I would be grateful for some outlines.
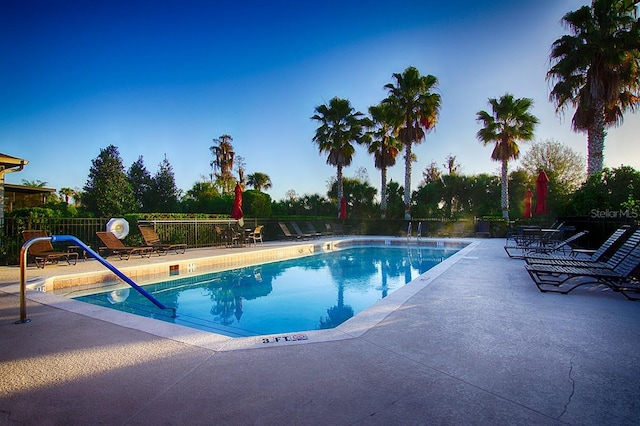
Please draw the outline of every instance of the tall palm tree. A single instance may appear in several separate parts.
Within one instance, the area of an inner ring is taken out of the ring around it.
[[[374,155],[374,161],[375,167],[381,170],[381,218],[386,218],[387,202],[386,188],[387,184],[387,168],[396,165],[396,158],[402,147],[402,143],[395,136],[396,130],[399,126],[398,118],[399,114],[393,110],[393,105],[388,103],[382,103],[369,107],[369,114],[371,117],[370,134],[371,138],[368,144],[368,152]]]
[[[393,104],[399,111],[402,123],[398,131],[398,135],[405,148],[405,186],[404,191],[405,219],[411,219],[410,205],[411,193],[411,163],[414,159],[412,152],[412,145],[419,143],[425,138],[427,132],[435,127],[441,104],[441,96],[432,91],[436,89],[438,82],[437,78],[431,75],[421,76],[418,70],[414,67],[407,67],[402,74],[394,73],[395,84],[389,83],[384,86],[389,92],[389,97],[382,102]]]
[[[319,105],[315,109],[315,114],[310,118],[320,123],[313,138],[313,142],[317,144],[320,153],[327,153],[327,164],[337,167],[338,204],[343,196],[343,184],[342,180],[343,168],[351,164],[355,150],[353,143],[363,144],[369,139],[363,130],[366,122],[361,112],[355,111],[348,100],[335,97],[326,104]]]
[[[247,184],[255,188],[260,193],[263,188],[268,189],[272,187],[272,183],[270,178],[266,173],[256,172],[248,175],[248,179]]]
[[[562,20],[571,33],[558,39],[552,44],[550,56],[551,67],[547,73],[547,79],[555,83],[550,93],[550,100],[555,102],[558,113],[570,106],[575,108],[572,124],[573,131],[587,132],[588,163],[587,170],[589,175],[601,172],[603,167],[603,153],[607,127],[622,124],[624,112],[637,110],[640,98],[640,23],[635,13],[634,0],[594,0],[591,5],[566,13]]]
[[[529,141],[533,139],[535,126],[539,120],[529,112],[533,104],[533,100],[529,98],[521,98],[515,99],[512,94],[505,94],[500,99],[490,98],[488,102],[492,108],[492,113],[483,110],[477,113],[477,121],[485,125],[477,133],[477,137],[485,146],[490,143],[496,143],[491,156],[493,160],[501,162],[501,205],[504,218],[509,219],[508,174],[508,160],[519,158],[519,150],[518,141]]]
[[[235,154],[231,141],[234,139],[229,135],[224,134],[217,139],[213,139],[213,142],[218,145],[211,146],[210,150],[214,158],[210,163],[212,170],[211,179],[212,183],[214,175],[222,191],[226,193],[231,192],[235,186],[235,180],[232,173],[234,164]]]

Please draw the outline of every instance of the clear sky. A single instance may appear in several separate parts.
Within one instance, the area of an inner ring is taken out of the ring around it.
[[[424,0],[352,2],[348,0],[315,2],[300,0],[243,1],[239,0],[141,1],[0,0],[0,152],[30,161],[23,172],[6,174],[7,183],[39,180],[54,188],[68,187],[81,189],[86,182],[92,161],[110,143],[118,147],[126,169],[142,154],[147,169],[154,175],[165,154],[173,167],[177,186],[185,192],[210,172],[212,138],[231,134],[236,154],[245,158],[247,173],[262,172],[270,176],[274,187],[267,191],[277,201],[291,188],[299,194],[326,193],[326,181],[336,173],[311,140],[318,124],[311,120],[315,107],[336,96],[347,99],[362,113],[388,95],[383,86],[409,65],[438,78],[442,107],[438,125],[423,143],[413,148],[419,162],[413,164],[412,189],[416,190],[424,170],[433,160],[442,165],[449,154],[455,155],[465,174],[498,173],[500,164],[490,161],[491,147],[483,147],[474,136],[479,128],[474,114],[489,107],[486,100],[508,93],[535,99],[533,112],[540,120],[535,140],[554,139],[586,155],[586,135],[570,131],[571,111],[559,118],[548,99],[549,85],[545,80],[550,44],[567,31],[559,21],[566,12],[590,4],[590,0],[526,0],[458,1]],[[628,114],[622,127],[610,130],[606,141],[605,166],[614,167],[624,164],[640,169],[640,114]],[[366,167],[371,185],[379,189],[380,175],[367,151],[358,147],[352,166],[345,169],[345,176],[354,176],[359,167]],[[401,156],[388,177],[403,185],[404,162]]]

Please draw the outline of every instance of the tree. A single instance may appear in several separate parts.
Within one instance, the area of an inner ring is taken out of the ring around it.
[[[353,143],[364,144],[368,138],[364,132],[364,127],[367,123],[362,117],[362,113],[354,110],[348,100],[335,97],[330,100],[328,105],[324,104],[316,107],[315,113],[311,118],[321,124],[316,130],[313,140],[318,146],[320,154],[327,153],[327,164],[337,167],[337,199],[339,203],[343,195],[343,168],[351,164],[355,150]]]
[[[423,183],[428,184],[436,182],[441,181],[442,177],[442,173],[438,166],[438,164],[434,161],[432,161],[423,172]]]
[[[456,163],[457,157],[452,155],[453,154],[449,154],[446,158],[444,163],[443,166],[447,171],[449,175],[458,175],[461,167],[459,163]]]
[[[638,201],[640,201],[640,171],[628,166],[621,166],[614,169],[605,168],[601,173],[590,175],[585,183],[574,193],[568,208],[568,214],[589,216],[593,218],[608,218],[637,220],[640,213],[637,209]]]
[[[348,202],[349,216],[360,218],[373,218],[376,213],[374,202],[377,190],[371,186],[368,182],[360,180],[359,178],[351,178],[343,177],[344,194]],[[337,180],[327,193],[330,198],[337,197]]]
[[[560,195],[565,196],[571,194],[583,183],[585,178],[583,157],[567,146],[553,139],[549,139],[541,142],[534,142],[531,147],[523,156],[521,162],[522,167],[532,176],[536,176],[542,169],[546,172],[551,184],[555,187],[555,191]]]
[[[220,195],[219,192],[213,183],[209,181],[203,180],[204,181],[194,183],[191,189],[188,190],[181,201],[183,211],[191,213],[206,213],[211,211],[212,200]]]
[[[127,173],[127,178],[132,188],[136,202],[139,211],[148,212],[150,205],[154,202],[150,199],[151,195],[150,190],[151,190],[152,178],[144,163],[143,156],[139,156],[137,160],[132,164]]]
[[[483,110],[477,113],[477,120],[485,126],[477,132],[477,137],[485,146],[490,143],[496,143],[491,156],[493,160],[501,162],[501,181],[502,185],[501,198],[501,206],[504,218],[509,218],[508,171],[508,160],[519,158],[519,150],[518,141],[528,141],[533,138],[535,126],[539,120],[529,112],[533,104],[533,100],[529,98],[521,98],[515,99],[512,94],[505,94],[500,99],[490,98],[489,103],[492,108],[491,114]]]
[[[272,187],[272,183],[270,178],[266,173],[257,172],[248,175],[247,184],[252,187],[260,193],[263,188],[268,189]]]
[[[405,148],[405,186],[404,191],[405,219],[411,219],[410,205],[411,201],[411,163],[414,158],[411,145],[419,143],[426,137],[426,133],[435,127],[441,104],[441,95],[431,92],[437,88],[438,80],[433,75],[421,76],[418,70],[414,67],[407,67],[402,74],[394,73],[395,84],[387,84],[383,87],[389,90],[389,96],[382,102],[392,104],[398,112],[402,123],[398,131],[398,135]]]
[[[217,139],[213,139],[214,145],[209,148],[214,158],[210,163],[211,169],[212,171],[210,176],[212,183],[216,177],[216,183],[223,193],[232,192],[235,186],[235,180],[232,173],[234,165],[235,153],[231,141],[234,139],[229,135],[224,134]]]
[[[135,211],[135,198],[131,186],[128,182],[118,148],[110,144],[106,149],[101,149],[99,155],[93,160],[88,179],[83,189],[81,200],[87,211],[101,217],[116,217]]]
[[[599,173],[603,168],[606,128],[621,124],[626,110],[635,111],[639,105],[640,69],[640,22],[634,14],[637,1],[621,0],[594,0],[591,5],[566,13],[562,20],[571,33],[558,39],[552,44],[550,56],[551,65],[546,78],[554,83],[549,97],[556,105],[558,113],[570,106],[576,108],[571,124],[574,131],[587,132],[587,146],[588,156],[587,171],[589,175]]]
[[[374,166],[381,171],[381,218],[386,218],[387,202],[387,195],[386,191],[387,181],[387,168],[396,165],[396,158],[402,147],[402,143],[395,137],[395,133],[400,123],[398,121],[398,112],[393,110],[393,105],[388,103],[381,103],[381,104],[369,107],[369,113],[371,117],[370,134],[371,139],[368,144],[368,152],[374,155]]]
[[[58,194],[60,194],[60,197],[64,197],[64,202],[68,204],[69,204],[69,198],[73,197],[76,195],[76,191],[75,191],[71,188],[63,187],[65,188],[60,188],[60,190],[58,190]]]
[[[153,177],[150,186],[148,207],[148,211],[161,212],[174,212],[177,210],[180,193],[176,186],[174,173],[171,165],[165,154],[164,158],[159,165],[159,169]]]
[[[47,182],[37,179],[33,181],[23,179],[21,183],[25,186],[37,188],[42,188],[46,186]]]

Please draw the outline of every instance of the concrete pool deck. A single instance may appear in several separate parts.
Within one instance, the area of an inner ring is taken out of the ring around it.
[[[89,316],[66,308],[60,298],[29,291],[27,312],[30,324],[13,324],[19,318],[18,267],[0,267],[0,425],[27,424],[307,424],[637,424],[640,413],[640,305],[608,290],[588,286],[566,295],[540,293],[525,271],[522,260],[509,259],[502,248],[504,239],[472,240],[478,243],[366,331],[351,330],[355,338],[314,340],[313,331],[304,344],[272,342],[259,349],[217,350],[189,329],[172,326],[185,335],[169,338],[139,325],[147,320],[129,316],[128,322],[117,324],[97,314]],[[28,267],[28,280],[50,274],[75,273],[103,267],[92,260],[73,266],[47,266],[44,270]],[[203,256],[255,249],[228,249],[190,250],[184,256]],[[161,257],[113,262],[116,267],[166,261]]]

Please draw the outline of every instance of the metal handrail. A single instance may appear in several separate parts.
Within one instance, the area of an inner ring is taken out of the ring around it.
[[[54,235],[49,237],[39,237],[33,238],[25,242],[21,248],[20,253],[20,319],[15,324],[26,323],[32,321],[26,317],[26,275],[27,255],[29,247],[38,241],[65,242],[71,242],[80,247],[111,271],[162,310],[171,310],[174,318],[176,314],[176,309],[167,307],[159,301],[92,249],[76,237],[69,235]]]

